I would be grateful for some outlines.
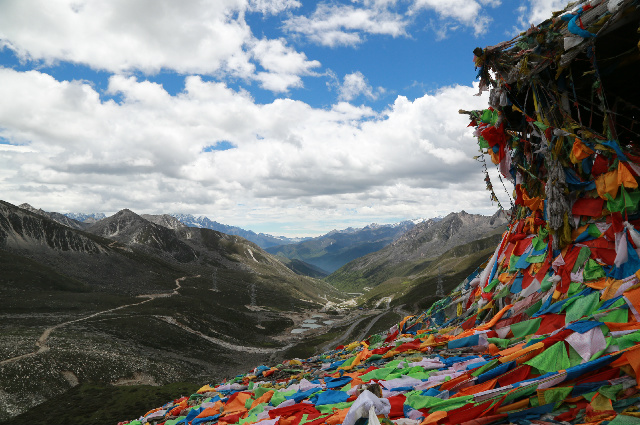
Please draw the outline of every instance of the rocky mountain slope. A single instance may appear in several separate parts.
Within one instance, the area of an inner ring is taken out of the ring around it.
[[[186,228],[187,226],[183,223],[174,217],[168,214],[157,215],[143,214],[142,213],[141,217],[146,220],[158,225],[174,230]]]
[[[125,209],[88,227],[86,231],[116,241],[128,246],[134,246],[140,249],[160,256],[167,254],[179,262],[184,263],[197,260],[198,252],[182,240],[175,230],[160,224],[156,224],[136,214],[129,210]]]
[[[218,231],[226,234],[240,236],[256,244],[262,248],[266,248],[285,244],[296,243],[300,241],[300,238],[289,238],[282,236],[274,236],[262,233],[256,233],[250,230],[246,230],[239,227],[222,224],[212,220],[204,216],[196,217],[190,214],[172,214],[172,216],[188,227],[205,228]]]
[[[503,232],[506,228],[507,218],[505,213],[499,212],[490,217],[462,212],[448,214],[444,219],[437,221],[429,220],[418,224],[382,249],[352,261],[327,277],[326,280],[337,287],[349,291],[361,291],[367,288],[372,288],[391,280],[392,284],[412,281],[425,274],[430,266],[437,266],[429,274],[438,274],[437,265],[441,266],[441,273],[457,269],[453,264],[444,264],[442,260],[434,261],[444,255],[457,258],[457,263],[461,264],[468,255],[475,255],[474,250],[456,249],[478,240]]]
[[[342,230],[335,230],[322,236],[294,244],[285,245],[265,249],[270,253],[291,259],[301,260],[317,267],[328,273],[331,273],[350,261],[381,249],[415,226],[414,221],[405,221],[396,224],[386,225],[373,224],[359,229],[350,228]]]
[[[83,230],[87,228],[90,224],[73,218],[66,215],[55,212],[47,212],[41,209],[37,209],[33,207],[27,203],[23,203],[18,207],[30,211],[36,214],[44,216],[52,220],[65,226],[73,228],[79,230]]]

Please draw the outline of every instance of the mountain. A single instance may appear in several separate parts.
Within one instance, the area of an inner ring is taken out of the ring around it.
[[[235,235],[240,236],[256,244],[262,248],[266,248],[286,244],[295,243],[308,238],[289,238],[282,236],[274,236],[262,233],[256,233],[250,230],[246,230],[239,227],[226,225],[211,220],[204,216],[196,217],[190,214],[170,214],[184,224],[189,227],[207,228],[231,235]]]
[[[382,249],[352,261],[330,275],[325,280],[339,288],[348,291],[367,291],[386,283],[385,296],[393,295],[394,298],[399,298],[401,292],[406,292],[409,283],[417,284],[421,278],[427,275],[435,278],[440,273],[453,273],[472,266],[465,263],[471,255],[479,261],[487,255],[478,255],[478,253],[491,247],[491,243],[505,230],[508,220],[506,214],[500,211],[491,216],[471,214],[462,211],[458,213],[452,213],[440,220],[428,220],[418,224]],[[376,295],[382,296],[382,289],[369,293],[369,297]],[[435,288],[427,284],[431,291],[435,293]],[[395,284],[404,284],[404,287],[396,287]]]
[[[298,274],[320,279],[324,278],[329,275],[323,270],[313,265],[300,260],[294,259],[290,259],[283,257],[278,257],[281,262],[286,266],[293,271]]]
[[[342,230],[334,230],[322,236],[294,244],[266,248],[266,251],[282,257],[304,261],[329,273],[333,272],[350,261],[381,249],[392,242],[401,235],[416,226],[415,221],[408,220],[399,223],[387,225],[372,224],[362,228],[349,228]]]
[[[64,213],[64,215],[70,218],[80,222],[89,223],[94,223],[107,217],[104,213]]]
[[[179,235],[171,228],[151,222],[127,209],[124,209],[113,215],[97,222],[87,228],[88,232],[117,241],[128,246],[135,246],[140,249],[160,256],[168,254],[177,261],[184,263],[197,260],[199,252],[180,239]]]
[[[82,230],[58,223],[45,214],[37,213],[0,201],[0,321],[4,329],[0,336],[0,422],[75,386],[147,383],[162,384],[193,379],[210,379],[279,357],[292,344],[290,330],[300,325],[307,311],[317,311],[329,301],[341,302],[341,294],[327,283],[296,274],[258,246],[240,237],[207,229],[182,226],[165,216],[140,216],[129,210],[123,210]],[[182,347],[190,347],[186,354]]]
[[[65,226],[80,230],[87,228],[89,224],[79,221],[70,217],[66,215],[55,212],[47,212],[41,209],[37,209],[33,207],[27,203],[23,203],[18,207],[29,211],[49,218]]]
[[[12,284],[8,288],[15,285],[23,285],[20,289],[31,289],[35,286],[49,290],[56,290],[59,282],[67,278],[85,290],[105,291],[113,293],[128,294],[162,289],[155,286],[162,282],[165,287],[171,287],[171,282],[165,282],[166,278],[154,278],[158,276],[179,277],[183,273],[171,264],[157,259],[112,240],[67,226],[51,219],[48,214],[34,213],[27,209],[16,207],[8,203],[0,201],[0,252],[4,258],[15,257],[12,266],[20,272],[11,279],[6,271],[1,277]],[[59,279],[48,279],[48,276],[59,276]],[[154,270],[154,274],[149,273],[149,269]]]
[[[395,264],[405,261],[433,258],[457,246],[476,240],[498,228],[502,229],[508,222],[507,214],[500,210],[490,217],[477,214],[470,214],[462,211],[458,213],[451,213],[445,217],[438,220],[430,220],[420,223],[397,239],[383,252],[373,254],[371,258],[378,258],[387,257],[391,264]]]
[[[176,218],[168,214],[156,215],[142,214],[141,217],[146,220],[158,225],[171,229],[175,230],[180,229],[188,227]]]

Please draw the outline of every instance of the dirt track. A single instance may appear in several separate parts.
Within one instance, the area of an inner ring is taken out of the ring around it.
[[[138,298],[147,298],[143,301],[124,305],[110,309],[101,311],[84,317],[65,322],[46,328],[38,339],[35,344],[37,348],[34,352],[29,353],[0,361],[0,365],[3,365],[15,362],[24,358],[32,357],[45,352],[49,351],[50,348],[47,343],[49,337],[53,331],[69,324],[87,320],[101,315],[123,309],[129,307],[143,304],[157,298],[171,297],[180,293],[178,291],[181,287],[181,282],[188,278],[185,276],[175,280],[176,286],[172,292],[156,294],[147,294],[138,296]]]

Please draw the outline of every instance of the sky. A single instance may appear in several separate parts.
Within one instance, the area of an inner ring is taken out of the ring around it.
[[[476,142],[466,117],[457,110],[485,109],[488,95],[479,96],[472,50],[507,40],[566,6],[563,0],[344,0],[322,1],[282,0],[0,0],[0,199],[18,205],[26,202],[45,211],[114,213],[126,207],[140,214],[188,213],[259,232],[289,236],[315,236],[333,229],[440,216],[463,210],[471,213],[492,214],[499,208],[486,190]],[[487,159],[498,197],[508,207],[511,186],[501,187],[494,166]]]

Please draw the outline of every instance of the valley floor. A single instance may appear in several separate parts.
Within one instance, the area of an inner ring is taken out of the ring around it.
[[[53,294],[41,294],[40,302],[24,296],[24,303],[45,302],[51,309],[40,309],[41,313],[21,312],[20,302],[0,314],[0,421],[5,421],[27,411],[32,413],[52,406],[47,400],[54,401],[79,391],[88,391],[87,385],[106,394],[118,393],[117,387],[128,387],[145,384],[162,388],[173,382],[213,380],[243,372],[259,364],[278,362],[295,354],[310,355],[328,346],[353,341],[382,326],[389,327],[406,313],[398,308],[393,313],[383,309],[364,310],[349,309],[340,314],[324,312],[320,309],[274,312],[258,305],[245,305],[258,331],[270,332],[271,338],[258,340],[222,332],[222,327],[203,326],[203,322],[179,306],[184,299],[183,293],[197,287],[200,275],[176,277],[172,290],[130,297],[120,297],[98,300],[95,295],[81,294],[74,308],[64,304]],[[303,327],[315,320],[321,323],[310,328]],[[175,303],[171,309],[165,308],[169,302]],[[11,294],[14,301],[19,294]]]

